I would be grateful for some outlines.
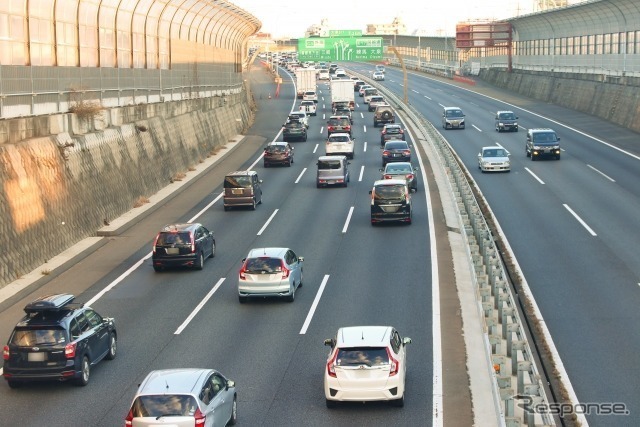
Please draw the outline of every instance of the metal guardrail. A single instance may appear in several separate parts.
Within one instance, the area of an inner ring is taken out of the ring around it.
[[[421,131],[439,157],[431,162],[442,167],[454,194],[465,240],[477,299],[477,307],[484,322],[483,329],[487,356],[493,369],[489,374],[492,379],[494,403],[501,419],[495,421],[498,425],[506,427],[525,425],[529,427],[556,426],[555,418],[534,409],[548,406],[549,402],[543,381],[544,377],[535,362],[535,355],[527,338],[526,330],[518,310],[516,300],[511,290],[508,273],[497,248],[492,233],[469,181],[468,172],[457,155],[437,129],[412,106],[405,104],[394,94],[379,87],[388,101],[396,108],[406,114],[407,118]],[[372,85],[375,81],[360,73],[353,73]],[[486,201],[482,198],[481,202],[486,206]]]

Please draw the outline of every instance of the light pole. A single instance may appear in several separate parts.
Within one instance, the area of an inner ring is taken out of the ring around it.
[[[418,52],[418,58],[417,62],[418,68],[419,70],[421,67],[421,37],[422,36],[418,35],[418,49],[417,54]]]

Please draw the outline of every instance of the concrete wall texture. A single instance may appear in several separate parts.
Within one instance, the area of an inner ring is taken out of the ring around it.
[[[113,219],[132,209],[138,199],[148,197],[169,184],[178,174],[186,172],[234,136],[244,131],[253,119],[246,92],[236,95],[116,108],[104,111],[94,119],[82,119],[70,113],[51,121],[56,129],[71,129],[46,137],[39,137],[12,144],[0,144],[0,274],[0,287],[20,277],[85,237],[94,236],[105,220]]]
[[[496,86],[510,90],[532,98],[558,105],[596,116],[640,133],[640,79],[633,77],[616,77],[601,75],[525,71],[521,70],[510,72],[494,69],[483,69],[480,73],[480,78]]]

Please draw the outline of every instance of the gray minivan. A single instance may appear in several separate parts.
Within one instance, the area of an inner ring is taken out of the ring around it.
[[[259,179],[256,171],[235,171],[226,175],[224,181],[224,194],[223,199],[224,211],[228,210],[232,207],[241,207],[243,206],[250,207],[255,210],[257,204],[262,204],[262,193],[261,186],[262,180]]]
[[[320,156],[317,163],[317,187],[319,188],[331,185],[339,185],[347,187],[350,177],[348,167],[349,163],[346,156],[339,155],[341,156]]]

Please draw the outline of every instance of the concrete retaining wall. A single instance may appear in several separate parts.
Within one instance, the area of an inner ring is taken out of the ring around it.
[[[480,73],[480,78],[496,86],[505,88],[529,97],[569,108],[596,116],[640,133],[640,79],[632,77],[616,77],[601,75],[595,75],[525,71],[519,70],[509,73],[503,70],[483,69]]]
[[[113,219],[132,209],[139,198],[151,196],[230,139],[247,128],[253,118],[246,93],[236,95],[117,108],[102,111],[94,117],[82,119],[71,113],[47,118],[32,118],[38,123],[30,123],[28,117],[6,126],[21,129],[49,126],[59,131],[54,136],[35,138],[13,144],[0,144],[0,287],[20,277],[85,237],[94,236],[105,220]]]

